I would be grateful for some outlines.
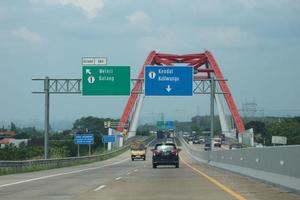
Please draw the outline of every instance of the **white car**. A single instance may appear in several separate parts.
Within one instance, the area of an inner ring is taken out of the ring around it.
[[[220,138],[214,138],[213,141],[214,147],[221,147],[222,139]]]

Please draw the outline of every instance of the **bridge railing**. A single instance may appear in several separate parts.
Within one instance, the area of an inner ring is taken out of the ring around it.
[[[128,150],[130,146],[129,142],[127,145],[121,148],[105,153],[97,155],[88,156],[76,157],[70,157],[54,159],[41,159],[35,160],[13,161],[0,161],[0,175],[7,174],[25,172],[35,171],[47,169],[57,168],[71,166],[75,165],[88,163],[100,161],[108,159],[120,154]],[[148,143],[153,140],[153,137],[147,137],[149,138],[144,138],[144,143]],[[141,138],[138,139],[141,140]]]
[[[300,145],[299,145],[253,148],[254,147],[230,150],[204,151],[194,149],[181,138],[180,138],[182,145],[187,151],[188,154],[194,159],[202,163],[204,163],[248,176],[272,183],[300,193]]]

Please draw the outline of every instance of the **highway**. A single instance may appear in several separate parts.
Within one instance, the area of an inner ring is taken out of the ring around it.
[[[262,200],[267,199],[277,200],[282,199],[289,200],[300,199],[300,196],[250,178],[245,177],[226,171],[197,163],[189,158],[183,149],[181,153],[181,158],[180,167],[177,169],[172,166],[160,166],[156,169],[152,169],[151,158],[151,152],[149,147],[146,161],[131,161],[129,152],[108,160],[90,164],[72,167],[56,169],[31,173],[8,175],[0,177],[0,199],[11,200],[33,200],[37,199],[50,200],[60,200],[73,199],[77,200],[98,199],[112,200],[119,199],[137,200],[150,199],[165,199],[180,200],[184,199],[195,200],[203,199],[208,200],[223,199],[221,200],[232,199],[258,199]]]

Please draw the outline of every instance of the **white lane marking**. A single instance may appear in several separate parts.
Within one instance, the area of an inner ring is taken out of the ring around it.
[[[87,171],[99,169],[109,166],[111,166],[122,163],[130,159],[128,158],[120,161],[105,165],[102,166],[89,168],[78,170],[62,173],[54,174],[46,176],[39,177],[31,179],[23,180],[24,181],[19,181],[2,185],[0,185],[0,188],[11,186],[24,183],[31,182],[39,180],[41,180],[56,177],[65,175],[74,174]]]
[[[131,173],[132,172],[128,172],[127,175],[130,175]]]
[[[138,170],[139,169],[135,169],[134,172],[137,172]]]
[[[115,178],[115,180],[119,180],[123,178],[122,177],[119,177]]]
[[[106,187],[106,185],[102,185],[100,186],[93,190],[95,191],[95,192],[100,190]]]

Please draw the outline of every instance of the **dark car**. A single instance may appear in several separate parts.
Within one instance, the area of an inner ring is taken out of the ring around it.
[[[242,144],[238,143],[232,143],[234,144],[230,144],[229,149],[239,149],[243,147]]]
[[[205,143],[204,146],[204,150],[206,151],[210,151],[211,149],[211,143]]]
[[[153,168],[157,168],[158,165],[175,165],[176,168],[180,167],[179,166],[179,151],[181,151],[181,149],[177,148],[175,144],[171,143],[165,143],[167,144],[159,143],[161,144],[156,144],[154,149],[150,150],[154,153],[153,154],[152,160]]]

